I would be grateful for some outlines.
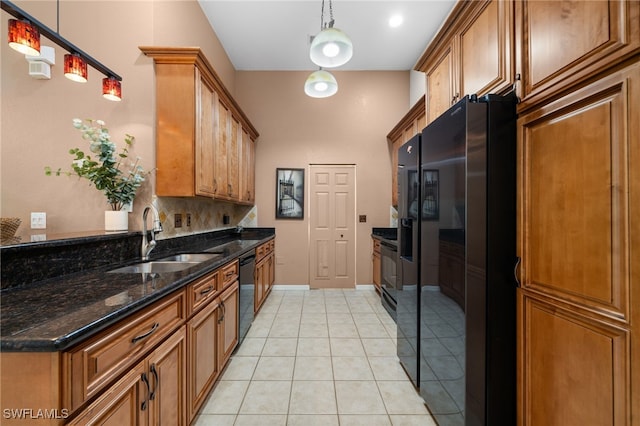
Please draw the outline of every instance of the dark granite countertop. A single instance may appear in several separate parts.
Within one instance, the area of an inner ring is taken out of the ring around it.
[[[237,258],[242,254],[273,238],[276,233],[272,230],[245,235],[241,237],[230,235],[216,239],[191,239],[186,243],[167,242],[161,251],[152,254],[152,259],[176,253],[197,253],[215,248],[223,253],[216,258],[197,264],[183,271],[162,273],[109,273],[108,271],[120,266],[139,262],[140,258],[121,263],[99,267],[3,290],[1,294],[0,347],[1,351],[58,351],[68,349],[131,314],[147,306],[198,278]]]
[[[397,228],[389,228],[373,227],[371,236],[374,238],[386,243],[392,246],[397,246]]]

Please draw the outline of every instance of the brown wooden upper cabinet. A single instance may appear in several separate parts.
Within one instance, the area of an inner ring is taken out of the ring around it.
[[[432,121],[467,94],[507,93],[513,87],[516,80],[514,53],[514,43],[515,37],[512,23],[514,19],[514,3],[509,1],[484,0],[471,2],[458,2],[450,14],[441,31],[427,48],[414,69],[426,73],[426,106],[427,124]]]
[[[522,76],[522,84],[518,91],[522,102],[519,109],[521,111],[546,100],[571,86],[588,80],[599,72],[612,67],[637,54],[640,48],[639,1],[567,1],[561,2],[551,1],[516,1],[516,32],[520,51],[518,57],[518,71]]]
[[[414,136],[422,131],[426,125],[425,108],[425,98],[423,95],[409,111],[388,134],[387,138],[391,152],[392,164],[392,205],[397,207],[398,201],[397,175],[398,163],[398,148]]]
[[[258,133],[223,84],[213,68],[199,48],[151,47],[140,47],[141,51],[155,60],[157,135],[156,148],[156,194],[160,196],[204,196],[236,203],[252,205],[255,200],[255,143]]]

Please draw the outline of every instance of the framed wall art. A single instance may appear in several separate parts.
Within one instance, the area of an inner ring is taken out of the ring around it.
[[[276,219],[304,219],[304,169],[290,168],[276,168]]]

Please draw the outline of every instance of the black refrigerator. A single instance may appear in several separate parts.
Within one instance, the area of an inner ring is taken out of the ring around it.
[[[418,332],[416,368],[412,371],[418,378],[414,382],[430,411],[439,425],[507,425],[516,423],[516,356],[516,282],[513,272],[515,264],[516,97],[511,94],[505,96],[489,95],[482,97],[466,96],[422,130],[419,171],[420,181],[418,270],[420,283],[412,301],[398,299],[398,312],[412,309]],[[401,356],[401,328],[398,324],[398,355],[406,371],[414,367]],[[409,192],[413,189],[402,187],[400,192]]]
[[[398,216],[396,278],[396,288],[394,294],[396,305],[397,354],[402,366],[415,385],[418,386],[418,378],[419,330],[418,326],[419,308],[420,246],[420,216],[419,207],[421,198],[420,171],[421,134],[417,134],[398,149]]]

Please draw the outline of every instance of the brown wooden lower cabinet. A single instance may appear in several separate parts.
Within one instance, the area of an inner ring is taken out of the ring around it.
[[[275,243],[274,239],[268,242],[263,244],[256,249],[256,258],[255,275],[254,279],[255,285],[254,310],[256,314],[266,299],[275,281],[275,251],[274,253]]]
[[[195,418],[197,413],[238,343],[239,298],[238,261],[235,260],[123,320],[95,336],[65,352],[42,353],[16,352],[0,354],[2,370],[2,409],[47,409],[53,418],[38,419],[38,425],[85,424],[124,426],[134,425],[175,426],[189,425]],[[2,418],[2,425],[24,425],[24,419]]]
[[[186,395],[186,334],[183,326],[113,385],[102,393],[99,397],[70,422],[71,425],[82,425],[93,424],[118,426],[143,425],[179,426],[187,424],[185,407]]]
[[[518,226],[518,254],[522,259],[519,276],[521,284],[518,295],[518,426],[569,425],[627,426],[640,424],[640,222],[640,107],[640,64],[637,60],[627,67],[608,73],[593,83],[519,117]]]

